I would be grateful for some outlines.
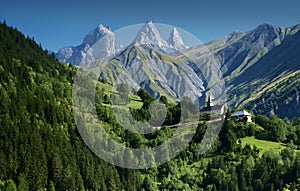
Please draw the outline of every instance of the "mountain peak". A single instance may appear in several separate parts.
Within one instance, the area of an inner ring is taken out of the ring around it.
[[[135,41],[139,42],[141,44],[145,44],[153,46],[158,48],[164,50],[166,46],[167,46],[165,41],[162,38],[159,32],[152,21],[150,20],[148,20],[145,24],[140,30],[136,36]]]
[[[113,35],[113,32],[112,32],[110,27],[105,27],[104,25],[100,24],[96,27],[96,28],[89,32],[85,37],[83,41],[83,44],[89,44],[91,46],[97,42],[99,40],[107,35]]]
[[[65,61],[80,66],[94,61],[98,59],[105,58],[106,56],[110,56],[116,53],[116,51],[120,48],[115,39],[115,34],[112,32],[110,27],[100,24],[88,33],[83,40],[82,44],[75,47],[68,47],[60,49],[57,54],[57,59]]]
[[[111,33],[112,31],[110,26],[105,26],[102,24],[100,24],[96,27],[98,28],[94,28],[97,29],[99,33]]]
[[[261,24],[253,30],[249,32],[248,32],[246,36],[253,41],[255,39],[263,39],[265,40],[259,42],[264,42],[264,43],[260,45],[267,44],[273,43],[272,42],[276,39],[277,39],[281,41],[284,36],[281,35],[282,31],[282,28],[268,24]]]
[[[253,30],[255,33],[261,33],[273,31],[279,31],[280,28],[279,27],[264,23],[265,24],[260,24],[258,27]]]
[[[147,23],[153,23],[151,19],[150,19],[145,22]]]
[[[267,23],[264,23],[260,24],[257,28],[265,29],[268,28],[273,28],[274,26]]]
[[[180,51],[186,48],[186,46],[185,46],[182,38],[180,32],[176,29],[178,28],[173,28],[167,41],[170,47],[171,48],[172,48],[176,50]]]
[[[176,27],[174,28],[173,28],[170,34],[170,36],[178,36],[179,35],[180,37],[180,34]]]

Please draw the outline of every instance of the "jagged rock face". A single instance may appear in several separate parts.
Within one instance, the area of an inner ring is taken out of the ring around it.
[[[100,24],[99,26],[91,31],[84,37],[83,44],[87,44],[92,45],[96,43],[97,41],[101,39],[107,35],[112,34],[112,32],[110,28],[108,27],[104,27],[104,26]]]
[[[172,29],[168,42],[163,39],[152,21],[148,21],[140,30],[137,34],[133,43],[119,52],[114,33],[110,29],[100,25],[89,33],[84,39],[82,44],[76,47],[68,47],[61,49],[57,55],[58,59],[73,63],[81,66],[100,60],[101,64],[107,66],[100,75],[112,82],[117,81],[116,77],[123,76],[127,83],[132,87],[138,88],[142,87],[146,89],[154,95],[158,97],[161,93],[166,94],[174,98],[181,98],[185,95],[197,100],[204,90],[202,79],[198,77],[194,71],[185,63],[173,58],[170,61],[170,56],[164,54],[173,51],[183,50],[186,47],[180,34],[177,29]],[[107,61],[105,64],[102,61]]]
[[[188,96],[195,100],[199,98],[204,90],[203,82],[192,69],[184,62],[175,58],[170,57],[162,52],[158,51],[147,45],[141,45],[133,44],[104,64],[100,62],[100,65],[105,65],[100,75],[107,80],[118,83],[115,81],[122,80],[132,85],[130,86],[138,88],[143,87],[153,95],[159,97],[160,93],[165,93],[174,98],[181,98],[184,96]]]
[[[153,21],[148,21],[141,29],[136,36],[134,41],[138,43],[138,44],[142,44],[150,46],[165,53],[171,53],[177,51],[182,51],[188,47],[185,45],[180,33],[176,28],[173,28],[167,40],[167,41],[162,38],[159,32],[155,26],[152,22]]]
[[[166,50],[168,47],[168,45],[165,40],[163,40],[159,32],[151,20],[149,21],[146,22],[146,23],[137,34],[134,41],[139,43],[141,44],[148,45],[161,50]]]
[[[72,63],[76,65],[81,66],[91,62],[93,62],[98,59],[104,58],[108,56],[110,56],[114,54],[118,51],[119,47],[116,42],[114,33],[107,27],[102,26],[104,25],[99,25],[99,26],[91,31],[84,39],[82,44],[78,46],[74,47],[68,47],[60,49],[56,56],[59,60],[64,61],[68,63]]]
[[[169,47],[175,50],[181,51],[187,48],[184,44],[183,40],[180,33],[179,32],[175,27],[170,34],[170,35],[167,41],[169,45]]]
[[[72,63],[78,66],[82,66],[95,61],[116,54],[122,48],[116,41],[115,35],[109,27],[104,27],[103,25],[99,25],[99,26],[88,33],[83,40],[82,44],[76,47],[70,46],[60,49],[56,55],[56,56],[60,61],[64,61],[68,63]],[[152,21],[148,21],[140,30],[135,37],[134,42],[138,44],[142,44],[150,46],[165,53],[170,53],[176,51],[183,51],[186,47],[183,42],[183,40],[178,30],[177,29],[173,29],[168,40],[168,42],[163,39]]]
[[[110,56],[116,53],[118,49],[118,47],[116,43],[115,36],[114,34],[109,27],[107,28],[100,24],[97,28],[92,31],[84,38],[83,43],[88,45],[91,46],[92,54],[93,58],[96,59],[100,59],[105,57]]]

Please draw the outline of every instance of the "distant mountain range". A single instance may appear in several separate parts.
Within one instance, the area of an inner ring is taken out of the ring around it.
[[[117,81],[116,76],[122,75],[134,88],[142,87],[157,97],[164,94],[179,98],[183,97],[187,93],[194,98],[200,97],[212,90],[214,86],[208,85],[218,83],[213,76],[214,71],[220,69],[227,88],[228,104],[232,110],[241,107],[250,109],[257,114],[277,114],[283,117],[293,118],[300,115],[299,106],[299,82],[300,78],[298,73],[300,68],[300,25],[284,28],[263,24],[248,32],[234,32],[225,37],[203,45],[187,48],[178,30],[174,27],[167,40],[163,39],[152,21],[148,21],[137,34],[133,43],[126,47],[122,47],[116,41],[114,33],[108,28],[100,25],[85,37],[82,44],[76,47],[69,47],[63,48],[55,55],[58,59],[81,66],[91,62],[104,67],[100,75],[110,81]],[[216,97],[215,102],[223,102]],[[103,57],[108,58],[103,61]]]
[[[121,50],[123,46],[116,42],[115,34],[111,31],[110,27],[105,27],[100,24],[99,26],[88,33],[83,40],[82,44],[76,47],[70,46],[61,49],[56,53],[56,57],[61,61],[74,64],[78,66],[81,66],[109,56],[113,55]],[[178,30],[175,27],[170,34],[169,38],[166,40],[163,39],[154,24],[150,19],[140,30],[133,41],[142,44],[146,44],[154,48],[163,52],[172,52],[175,50],[181,51],[187,47],[183,44],[183,40]]]

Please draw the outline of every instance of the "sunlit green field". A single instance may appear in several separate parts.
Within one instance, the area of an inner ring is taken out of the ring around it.
[[[262,151],[260,151],[260,155],[261,155],[267,151],[270,151],[279,152],[286,148],[286,145],[283,143],[269,141],[256,139],[253,137],[244,137],[246,138],[241,138],[242,144],[244,147],[247,143],[248,144],[252,146],[256,145],[255,146]],[[297,150],[297,152],[300,152],[300,150]]]
[[[129,107],[135,109],[141,108],[143,104],[142,101],[139,96],[132,94],[129,95],[130,100],[129,104],[125,106],[117,106],[120,107]],[[100,87],[101,88],[105,89],[105,93],[109,95],[110,96],[111,94],[115,94],[117,93],[114,89],[112,85],[104,83],[98,82],[97,82]]]
[[[130,99],[129,106],[130,107],[134,109],[137,109],[142,107],[143,103],[139,97],[135,95],[130,95]]]

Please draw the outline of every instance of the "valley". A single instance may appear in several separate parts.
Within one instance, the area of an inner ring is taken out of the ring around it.
[[[299,74],[299,25],[285,28],[263,24],[248,32],[235,32],[225,37],[206,44],[192,47],[185,45],[179,29],[170,29],[168,39],[163,39],[152,21],[147,21],[137,35],[134,42],[122,48],[110,28],[99,25],[86,36],[81,45],[64,48],[55,54],[43,49],[33,38],[26,37],[18,30],[4,23],[0,24],[0,107],[0,190],[97,190],[106,191],[123,190],[127,191],[166,190],[270,190],[299,189],[300,159]],[[245,120],[236,120],[230,116],[236,111],[245,109],[251,114],[252,122]],[[212,106],[227,106],[223,113],[217,108]],[[102,153],[94,151],[105,151],[105,158],[101,158]],[[89,74],[79,79],[78,74]],[[85,81],[89,76],[93,80]]]

